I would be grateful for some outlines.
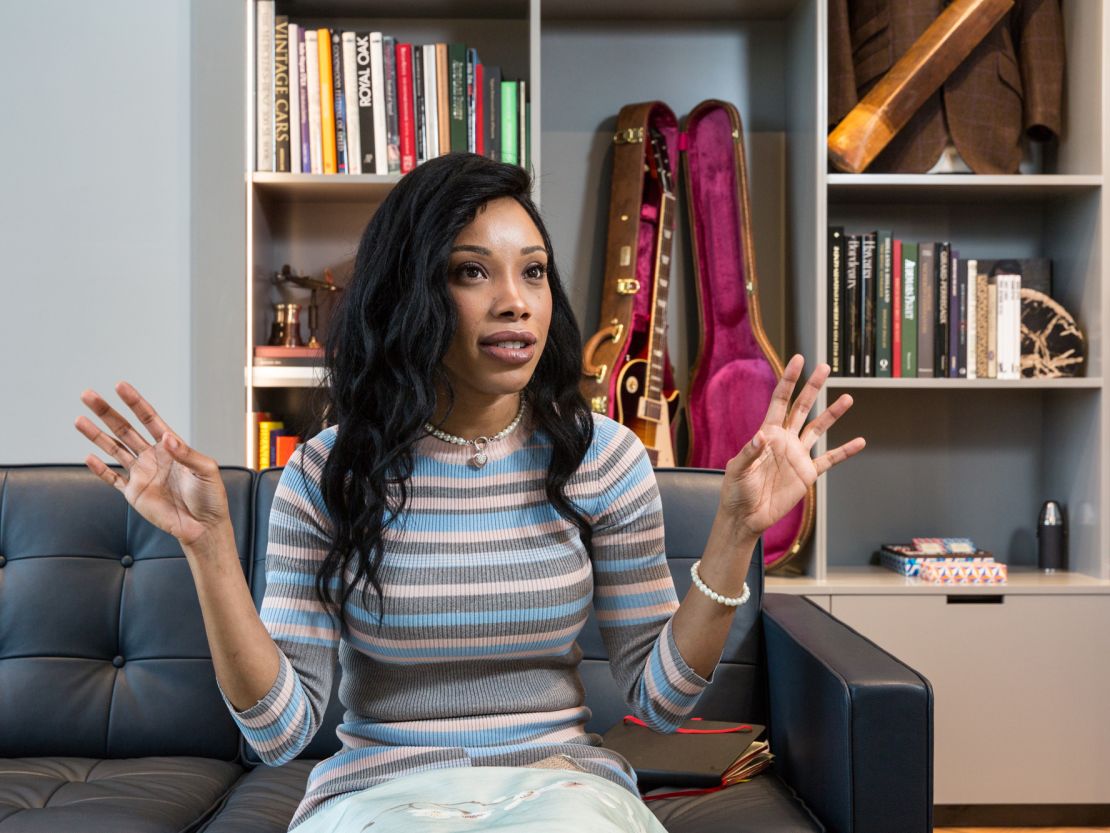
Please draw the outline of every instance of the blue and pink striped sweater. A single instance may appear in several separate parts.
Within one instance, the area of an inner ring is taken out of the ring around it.
[[[633,711],[658,730],[672,730],[689,714],[707,682],[684,663],[673,639],[670,622],[678,603],[664,554],[661,505],[652,467],[638,438],[616,421],[595,415],[595,439],[565,492],[592,523],[592,555],[588,554],[576,527],[558,514],[545,497],[544,476],[552,453],[549,439],[525,421],[513,434],[488,447],[489,463],[480,470],[466,464],[471,451],[427,436],[417,444],[407,510],[401,522],[387,528],[380,577],[385,603],[382,627],[378,629],[376,607],[364,608],[358,589],[345,607],[343,634],[315,598],[314,573],[330,547],[312,520],[326,531],[332,529],[317,483],[338,429],[325,429],[302,447],[310,487],[306,490],[295,458],[282,474],[271,509],[262,619],[281,651],[279,676],[270,692],[257,704],[233,715],[247,739],[265,761],[278,765],[295,757],[313,737],[335,684],[346,713],[337,731],[343,748],[314,768],[291,828],[334,799],[404,774],[438,767],[527,766],[555,756],[635,791],[635,775],[624,760],[583,729],[589,717],[577,668],[582,654],[575,641],[593,604],[609,656],[612,675]]]

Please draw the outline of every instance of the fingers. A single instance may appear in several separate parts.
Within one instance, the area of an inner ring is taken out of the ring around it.
[[[74,424],[78,431],[91,441],[98,447],[122,465],[126,469],[130,469],[137,456],[118,440],[100,429],[84,416],[79,416]],[[103,467],[104,463],[97,458],[91,457]],[[101,475],[96,469],[90,466],[96,474]]]
[[[792,393],[801,373],[804,363],[803,357],[799,354],[795,354],[788,362],[780,379],[773,392],[765,418],[765,424],[780,426],[784,425]]]
[[[814,459],[814,464],[819,477],[833,467],[853,456],[863,450],[866,443],[863,437],[856,438]]]
[[[824,363],[820,363],[816,367],[803,388],[795,400],[785,426],[791,432],[797,434],[805,423],[831,370],[830,366]]]
[[[195,473],[207,479],[211,479],[219,476],[218,465],[214,459],[200,453],[188,446],[175,434],[171,431],[166,431],[161,438],[164,446],[176,461],[188,468]]]
[[[844,393],[824,410],[821,414],[805,427],[800,436],[803,446],[808,452],[839,418],[850,409],[854,401],[850,394]]]
[[[118,411],[113,408],[96,392],[90,389],[83,392],[80,397],[82,401],[112,432],[133,455],[137,456],[150,446],[149,442],[142,437]]]
[[[85,462],[86,466],[100,479],[122,492],[126,490],[127,480],[113,471],[94,455],[91,454],[86,457]]]
[[[141,424],[146,427],[151,436],[157,441],[171,428],[162,420],[155,410],[138,392],[133,386],[126,382],[121,382],[116,385],[116,391],[122,400],[128,405],[138,418]]]
[[[742,471],[758,458],[763,452],[766,444],[766,440],[762,432],[757,432],[750,441],[742,448],[738,454],[729,461],[728,465],[738,469]]]

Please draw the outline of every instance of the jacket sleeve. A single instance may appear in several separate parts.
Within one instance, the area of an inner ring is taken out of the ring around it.
[[[1063,24],[1059,0],[1020,0],[1014,19],[1016,26],[1015,37],[1022,80],[1024,105],[1023,126],[1030,138],[1041,141],[1060,136],[1062,128],[1062,112],[1065,54]]]
[[[316,597],[315,571],[330,549],[330,528],[319,485],[326,455],[335,434],[325,431],[302,446],[281,473],[269,517],[269,533],[266,558],[266,590],[259,615],[279,650],[280,671],[271,689],[258,703],[240,712],[228,703],[231,714],[249,744],[267,764],[279,765],[293,759],[309,744],[318,728],[331,694],[339,641],[338,625]]]
[[[599,426],[597,469],[598,497],[592,530],[592,550],[594,581],[594,606],[602,637],[609,655],[611,674],[635,714],[656,731],[671,732],[690,714],[708,682],[689,667],[679,651],[672,634],[672,618],[679,604],[665,555],[661,503],[655,476],[643,445],[632,432],[615,422]]]

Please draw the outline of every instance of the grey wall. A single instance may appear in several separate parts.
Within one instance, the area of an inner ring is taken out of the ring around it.
[[[232,0],[108,0],[40,0],[4,6],[4,25],[10,35],[0,53],[4,116],[0,123],[0,255],[6,326],[0,364],[4,395],[0,415],[0,463],[81,462],[94,447],[71,426],[82,409],[80,391],[91,386],[122,407],[112,388],[119,379],[133,383],[185,439],[198,434],[206,450],[237,463],[242,456],[231,443],[242,433],[241,416],[228,420],[209,405],[234,393],[227,406],[242,413],[241,367],[213,375],[208,341],[226,351],[230,332],[235,339],[231,357],[242,353],[242,234],[242,119],[237,116],[212,136],[198,134],[241,103],[242,5]],[[191,276],[203,269],[196,295],[209,292],[218,272],[228,292],[206,301],[192,294]],[[199,116],[190,105],[195,79],[204,85],[208,110]],[[223,22],[202,33],[211,43],[194,48],[193,16],[203,23]],[[208,205],[201,198],[217,176],[229,181]],[[235,71],[232,83],[217,83],[211,75],[229,62]],[[226,234],[207,236],[231,222]],[[192,61],[193,54],[207,55],[208,61]]]

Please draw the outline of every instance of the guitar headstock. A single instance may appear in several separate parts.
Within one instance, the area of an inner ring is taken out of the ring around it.
[[[672,194],[671,170],[666,140],[662,133],[655,127],[651,127],[650,132],[652,152],[649,162],[649,169],[654,178],[658,179],[664,192],[668,194]]]

